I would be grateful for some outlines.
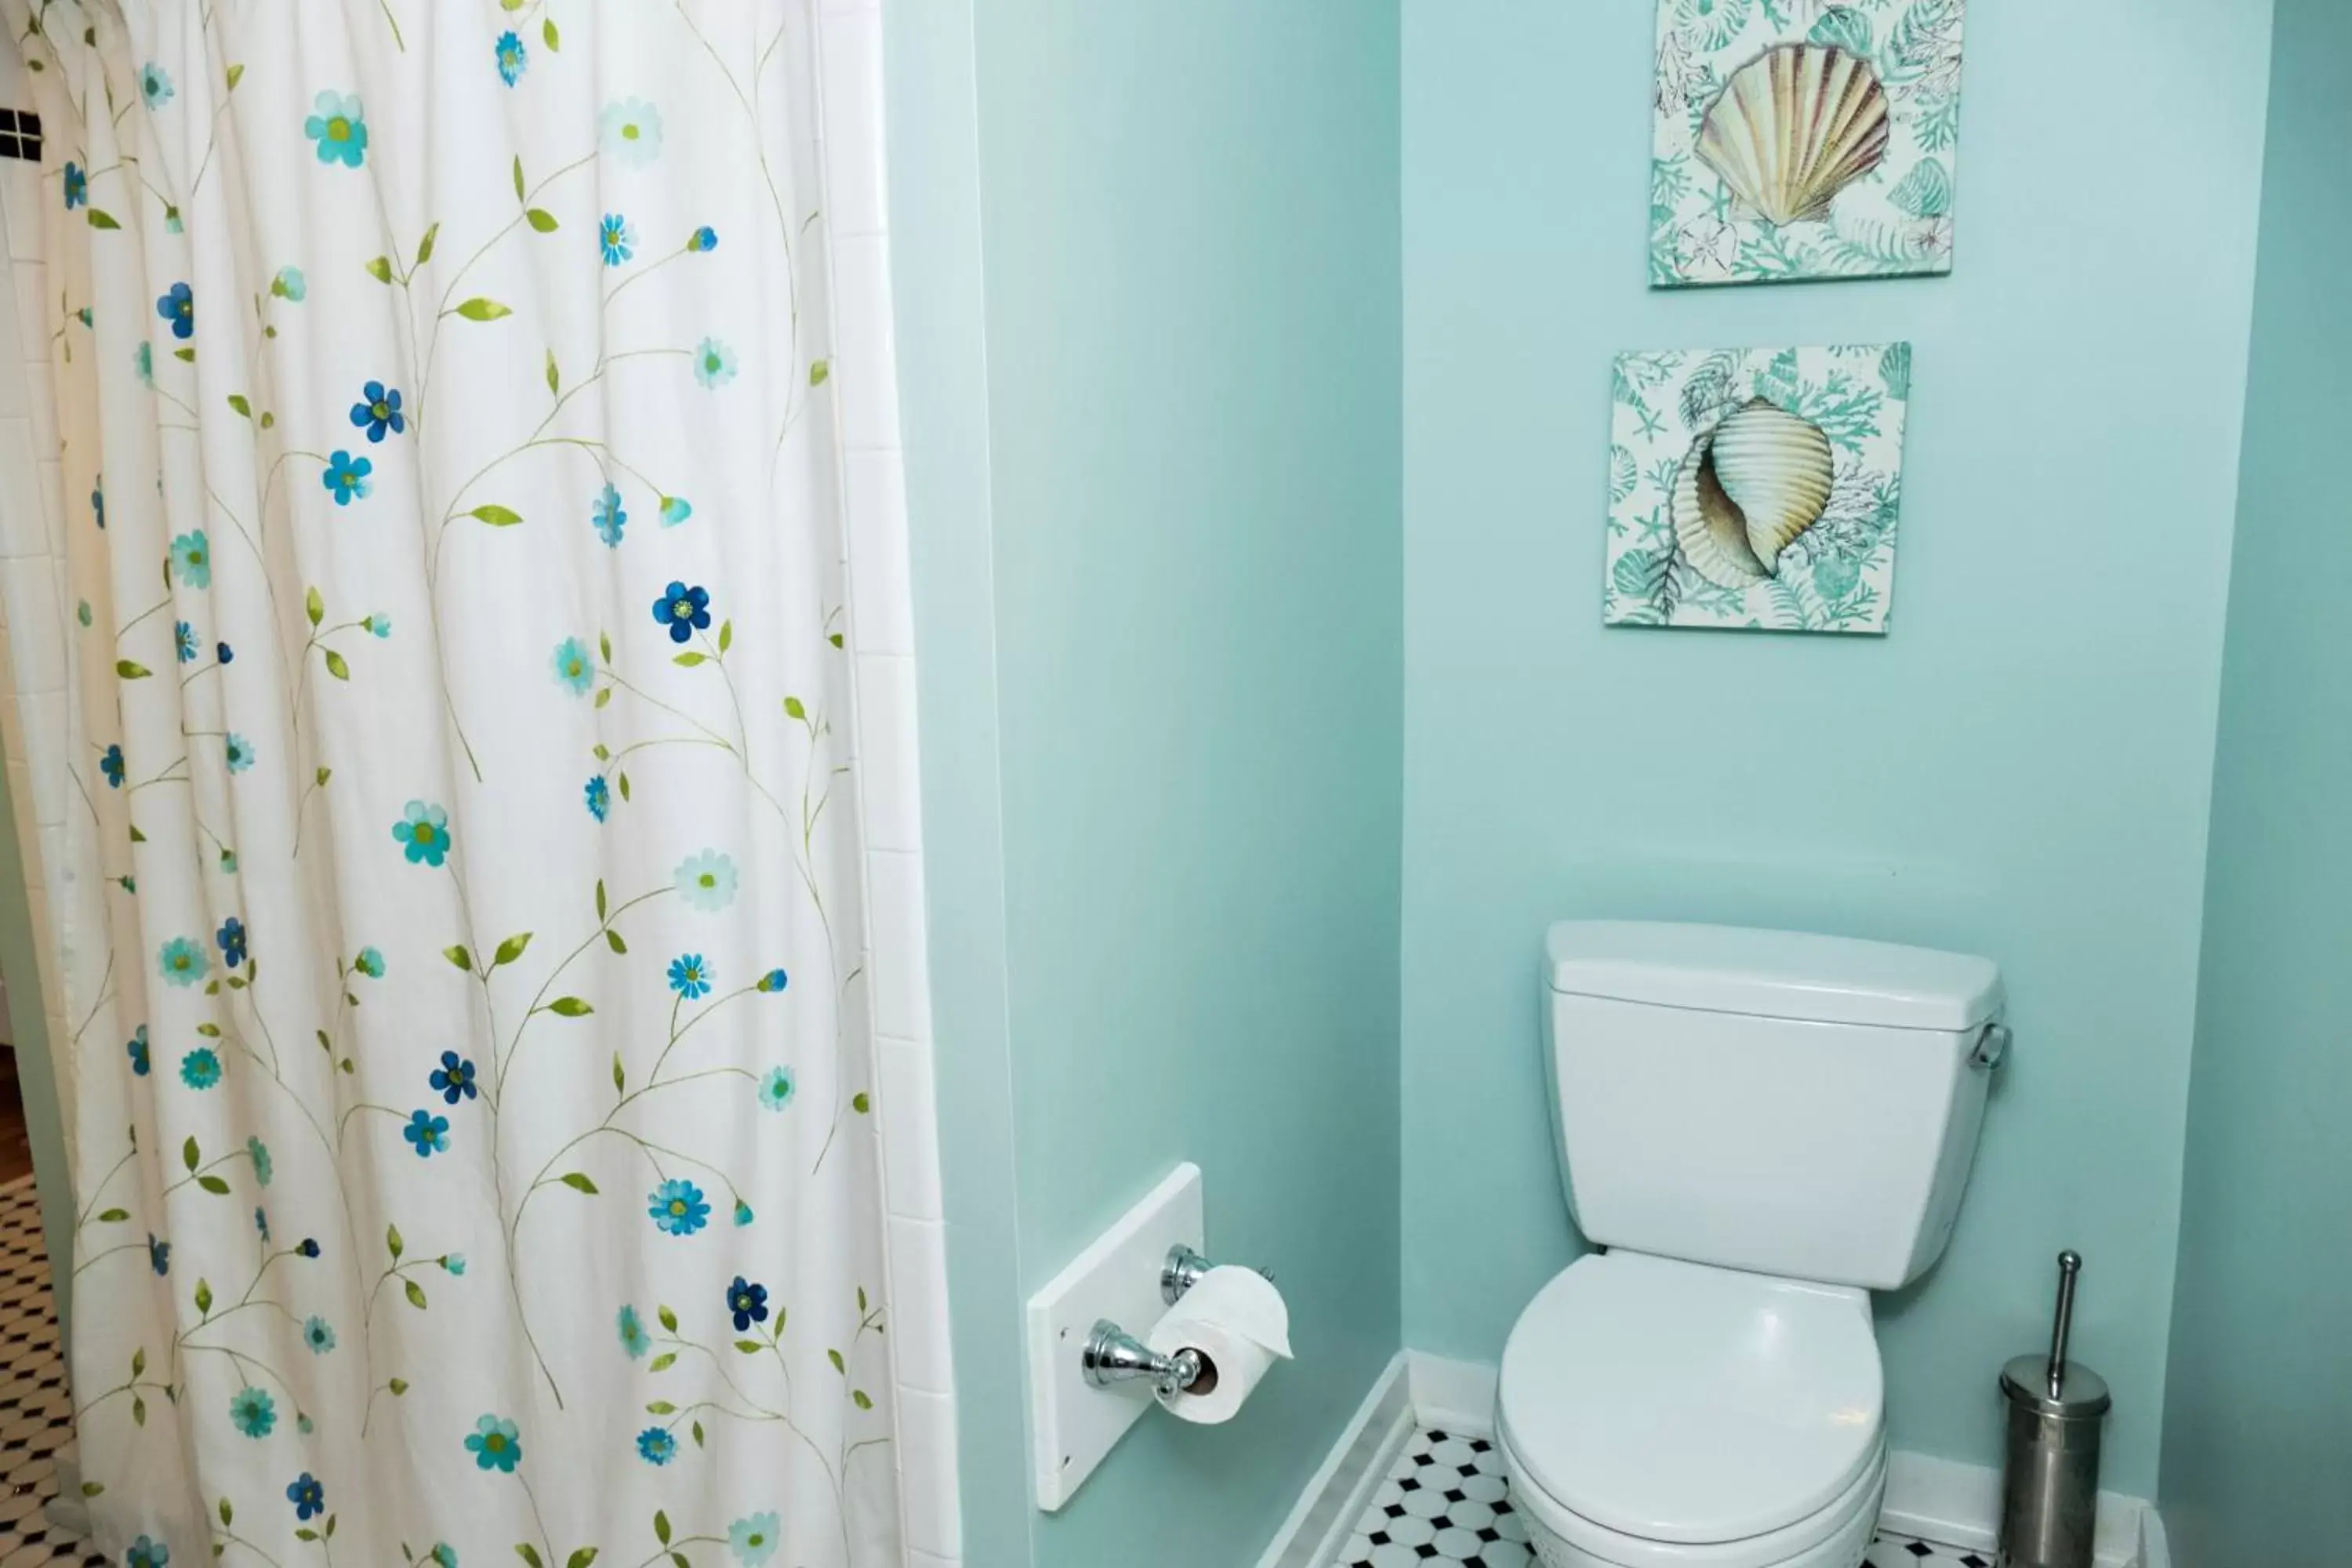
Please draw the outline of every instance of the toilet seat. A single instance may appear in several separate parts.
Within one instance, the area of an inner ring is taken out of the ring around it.
[[[1864,1501],[1873,1518],[1884,1478],[1883,1382],[1866,1292],[1784,1279],[1618,1250],[1579,1259],[1541,1290],[1522,1314],[1505,1352],[1498,1388],[1498,1428],[1514,1485],[1560,1537],[1591,1539],[1596,1561],[1721,1565],[1780,1563],[1848,1526]]]

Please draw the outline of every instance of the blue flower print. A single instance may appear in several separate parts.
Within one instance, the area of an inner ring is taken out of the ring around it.
[[[738,1333],[748,1332],[754,1323],[765,1321],[769,1318],[768,1293],[764,1286],[749,1281],[740,1274],[734,1279],[727,1291],[727,1304]]]
[[[257,1439],[266,1438],[277,1424],[277,1415],[274,1400],[267,1391],[257,1386],[248,1384],[239,1389],[230,1401],[230,1417],[236,1429],[247,1436]]]
[[[455,1106],[463,1100],[476,1098],[478,1093],[476,1065],[469,1059],[463,1058],[455,1050],[445,1050],[441,1055],[439,1067],[431,1073],[429,1082],[432,1089],[442,1094],[446,1103]]]
[[[97,527],[102,531],[107,525],[102,477],[95,482],[89,498]]]
[[[436,1543],[429,1554],[436,1568],[458,1568],[458,1557],[456,1550],[446,1542]]]
[[[178,621],[175,626],[174,638],[178,663],[193,663],[199,655],[199,639],[194,626],[186,621]]]
[[[260,1239],[266,1244],[270,1240],[270,1231],[266,1208],[257,1205],[254,1211],[254,1222]]]
[[[241,919],[233,916],[227,919],[216,932],[216,943],[222,951],[224,964],[233,970],[244,962],[247,953],[248,941],[247,930]]]
[[[574,694],[585,696],[593,683],[594,667],[587,648],[578,637],[567,637],[553,650],[552,664],[556,679]]]
[[[118,789],[122,787],[126,773],[126,764],[121,746],[110,742],[101,754],[100,767],[109,787]]]
[[[403,434],[407,426],[398,389],[386,387],[382,382],[371,380],[363,384],[362,400],[351,406],[350,416],[352,426],[365,429],[371,443],[381,443],[387,434]]]
[[[219,1056],[210,1047],[198,1047],[184,1055],[180,1067],[180,1076],[184,1083],[193,1089],[205,1090],[215,1086],[224,1075]]]
[[[234,661],[235,654],[232,646],[224,640],[216,645],[215,654],[217,662],[225,666]]]
[[[348,506],[354,499],[366,499],[373,491],[373,461],[364,456],[355,457],[343,448],[333,451],[321,476],[322,484],[332,495],[338,505]],[[355,419],[359,410],[354,408]]]
[[[124,1560],[124,1568],[167,1568],[169,1561],[169,1551],[167,1546],[142,1534],[127,1549]]]
[[[623,1305],[616,1317],[616,1330],[621,1345],[631,1361],[642,1359],[651,1349],[653,1342],[633,1305]]]
[[[737,869],[730,858],[714,850],[707,849],[681,862],[674,873],[674,887],[686,901],[702,912],[717,912],[730,904],[738,887]]]
[[[152,1070],[152,1057],[147,1026],[142,1024],[126,1045],[126,1050],[134,1076],[148,1077]]]
[[[607,482],[592,506],[592,521],[598,537],[608,546],[618,547],[627,518],[617,488]]]
[[[670,987],[685,1000],[693,1000],[707,994],[711,989],[709,971],[700,954],[684,954],[673,960],[668,967],[667,977]]]
[[[708,628],[710,625],[709,595],[706,588],[674,580],[667,586],[664,595],[653,602],[652,614],[656,623],[667,626],[671,641],[682,644],[690,640],[695,631]]]
[[[436,1260],[441,1268],[453,1277],[464,1277],[467,1268],[467,1261],[463,1254],[453,1253],[444,1255]]]
[[[289,265],[278,269],[272,279],[269,292],[274,296],[299,304],[305,300],[307,293],[307,279],[299,268]]]
[[[624,215],[607,214],[603,216],[599,229],[599,239],[604,262],[606,267],[618,267],[633,258],[636,242],[635,231]]]
[[[320,1246],[314,1238],[305,1237],[294,1249],[297,1254],[306,1258],[316,1259],[321,1255]]]
[[[602,823],[607,819],[610,806],[610,788],[604,777],[600,773],[591,777],[585,784],[583,793],[586,808],[596,822]]]
[[[255,760],[255,752],[251,744],[245,737],[236,732],[230,732],[224,738],[227,768],[233,773],[242,773],[250,769]]]
[[[689,502],[680,497],[664,496],[659,500],[659,517],[663,527],[674,527],[687,521],[691,515],[693,510]]]
[[[382,979],[385,973],[385,961],[378,949],[372,945],[362,948],[353,959],[352,969],[372,979]]]
[[[404,845],[407,862],[438,868],[444,863],[451,840],[446,810],[437,805],[412,799],[405,806],[404,820],[393,826],[392,836]]]
[[[369,137],[361,100],[355,95],[343,95],[329,90],[319,93],[314,101],[315,112],[306,119],[304,133],[315,142],[318,162],[331,166],[338,163],[355,169],[362,165]]]
[[[176,987],[193,986],[204,978],[208,969],[209,960],[205,951],[194,938],[176,937],[165,942],[159,951],[159,970],[166,982]]]
[[[166,321],[174,339],[184,341],[192,337],[194,331],[194,308],[192,289],[185,281],[174,283],[156,302],[157,315]]]
[[[170,546],[170,559],[177,579],[184,585],[199,589],[209,588],[211,577],[208,537],[204,530],[197,530],[173,537]]]
[[[789,980],[786,972],[781,968],[775,968],[764,973],[757,983],[756,988],[762,993],[771,994],[782,992],[788,987]]]
[[[509,29],[495,40],[495,57],[499,74],[505,84],[510,88],[516,85],[527,68],[528,57],[525,47],[516,32]]]
[[[635,1438],[636,1449],[641,1458],[656,1467],[666,1466],[674,1458],[677,1447],[674,1436],[660,1426],[645,1428]]]
[[[168,1276],[171,1246],[168,1242],[161,1241],[151,1231],[146,1237],[152,1271],[158,1277]]]
[[[274,1163],[268,1146],[257,1136],[248,1136],[246,1145],[258,1187],[266,1189],[271,1184],[274,1175]]]
[[[403,1131],[403,1137],[411,1143],[419,1158],[428,1158],[435,1153],[446,1152],[449,1147],[447,1132],[450,1124],[447,1119],[419,1109],[413,1112]]]
[[[88,179],[86,172],[76,163],[68,160],[62,169],[64,205],[69,211],[87,205],[88,197]]]
[[[653,1191],[648,1197],[648,1212],[660,1231],[684,1237],[698,1232],[707,1224],[710,1207],[700,1188],[685,1179],[670,1179]]]
[[[663,140],[663,121],[656,107],[641,100],[632,99],[614,102],[602,111],[599,121],[600,136],[604,153],[626,168],[646,167],[658,158]]]
[[[697,381],[707,389],[715,389],[732,381],[738,373],[738,361],[733,352],[723,343],[712,338],[704,338],[695,350],[693,373]]]
[[[689,237],[686,248],[692,253],[706,253],[716,248],[719,242],[719,237],[714,227],[704,226],[697,228]]]
[[[323,1486],[307,1470],[286,1489],[286,1495],[295,1508],[298,1520],[306,1521],[324,1511]]]
[[[772,1111],[782,1111],[791,1103],[796,1089],[796,1080],[791,1069],[782,1065],[771,1068],[761,1079],[758,1092],[761,1107]]]
[[[732,1215],[732,1223],[739,1228],[747,1226],[753,1223],[754,1215],[750,1206],[740,1196],[735,1200]]]
[[[152,111],[161,108],[173,98],[175,91],[171,77],[159,64],[151,61],[142,67],[139,74],[140,89],[146,107]]]
[[[377,613],[363,619],[362,625],[379,639],[388,639],[393,634],[393,622],[388,614]]]
[[[337,1338],[331,1325],[322,1318],[314,1315],[305,1321],[302,1331],[304,1343],[313,1355],[321,1355],[335,1350],[337,1343]]]
[[[776,1512],[754,1513],[730,1525],[728,1540],[730,1552],[742,1568],[760,1568],[773,1557],[780,1545],[780,1519]]]
[[[474,1456],[479,1469],[513,1473],[522,1455],[522,1447],[518,1427],[514,1422],[491,1415],[485,1415],[478,1420],[476,1431],[465,1438],[465,1446]]]

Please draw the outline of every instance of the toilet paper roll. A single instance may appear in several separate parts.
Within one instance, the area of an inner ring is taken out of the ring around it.
[[[1203,1357],[1205,1370],[1192,1390],[1161,1398],[1160,1403],[1181,1419],[1200,1424],[1218,1424],[1233,1419],[1276,1359],[1290,1359],[1287,1306],[1271,1281],[1245,1268],[1218,1267],[1207,1272],[1160,1321],[1146,1338],[1153,1350],[1171,1356],[1189,1348]]]

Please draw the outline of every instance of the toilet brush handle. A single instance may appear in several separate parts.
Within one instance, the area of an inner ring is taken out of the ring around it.
[[[2062,1397],[2067,1346],[2077,1278],[2082,1265],[2081,1256],[2070,1249],[2062,1252],[2058,1258],[2060,1279],[2047,1375],[2050,1396],[2054,1399]]]

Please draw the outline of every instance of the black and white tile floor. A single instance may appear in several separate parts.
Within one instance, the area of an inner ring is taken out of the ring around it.
[[[1423,1428],[1413,1435],[1342,1548],[1339,1568],[1538,1568],[1524,1521],[1512,1508],[1500,1455],[1488,1440]],[[1991,1568],[1986,1556],[1882,1533],[1874,1540],[1864,1568]]]
[[[72,1405],[54,1312],[37,1197],[29,1178],[0,1190],[0,1568],[107,1568],[103,1559],[47,1523],[42,1510],[57,1490],[54,1454],[72,1440]]]

